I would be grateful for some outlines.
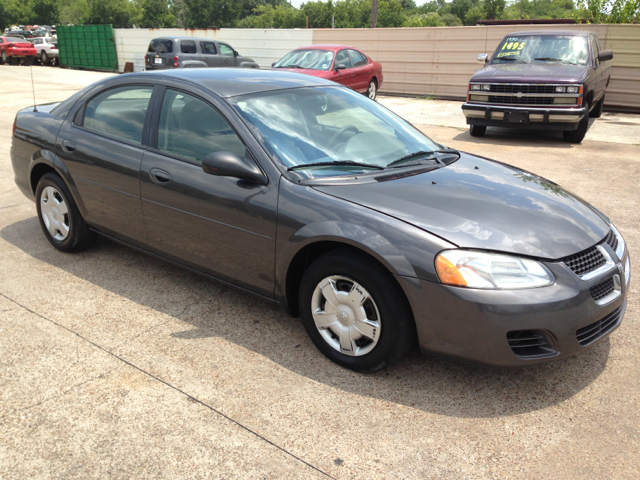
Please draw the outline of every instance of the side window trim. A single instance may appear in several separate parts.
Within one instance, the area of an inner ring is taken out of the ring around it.
[[[128,84],[126,85],[117,85],[101,90],[82,102],[82,104],[77,111],[71,123],[71,127],[105,138],[132,146],[144,149],[148,147],[149,131],[149,122],[150,124],[152,106],[158,90],[161,87],[151,84]],[[86,111],[86,107],[89,102],[98,96],[109,91],[125,87],[144,87],[153,89],[147,109],[143,126],[142,133],[141,142],[137,143],[130,140],[91,129],[84,126],[84,119]]]

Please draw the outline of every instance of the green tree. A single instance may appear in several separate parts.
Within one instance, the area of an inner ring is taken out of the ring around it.
[[[174,15],[170,10],[168,0],[142,0],[141,4],[142,14],[139,26],[145,28],[168,28],[176,26],[176,19]]]
[[[130,28],[133,24],[137,22],[141,12],[138,5],[128,0],[89,0],[88,5],[88,17],[84,23],[87,24],[110,24],[115,28]]]
[[[493,19],[500,18],[504,10],[505,6],[505,0],[483,0],[482,5],[486,19]]]
[[[38,25],[55,25],[59,19],[59,8],[57,0],[33,0],[31,7],[33,11],[33,15],[31,18],[31,22]]]
[[[214,26],[219,27],[233,27],[240,17],[243,7],[240,0],[184,0],[185,8],[185,28],[206,28]]]
[[[441,19],[445,24],[447,26],[461,26],[464,24],[463,23],[459,17],[450,13],[446,13],[446,14],[441,15]]]
[[[419,14],[408,16],[405,19],[402,26],[405,27],[434,27],[445,26],[445,24],[441,17],[435,12],[424,14]]]
[[[476,5],[468,10],[464,18],[464,25],[476,25],[479,20],[486,18],[486,15],[482,5]]]
[[[63,25],[71,24],[76,25],[80,25],[89,18],[89,8],[87,0],[59,0],[59,23]]]

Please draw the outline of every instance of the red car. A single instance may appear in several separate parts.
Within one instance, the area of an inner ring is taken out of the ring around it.
[[[27,60],[31,63],[37,54],[36,49],[34,45],[23,39],[11,37],[0,37],[0,52],[2,63],[15,63],[15,60],[20,60],[22,61]]]
[[[352,89],[365,94],[371,99],[375,99],[377,92],[380,88],[383,80],[382,67],[380,63],[375,61],[359,50],[353,47],[342,45],[314,45],[299,48],[290,52],[277,62],[272,65],[273,68],[283,69],[307,74],[331,80],[344,85]]]

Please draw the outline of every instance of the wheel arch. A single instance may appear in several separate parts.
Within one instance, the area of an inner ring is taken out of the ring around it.
[[[39,182],[42,177],[47,173],[52,173],[59,174],[54,167],[50,164],[46,162],[41,162],[34,165],[31,169],[29,177],[29,180],[32,193],[35,195],[36,189]]]
[[[341,250],[349,251],[366,257],[391,274],[400,289],[408,300],[400,283],[395,279],[395,275],[401,275],[416,276],[413,268],[407,259],[394,247],[389,243],[381,242],[382,236],[373,236],[374,242],[367,243],[377,243],[376,249],[350,238],[326,235],[312,238],[300,243],[297,250],[291,257],[286,266],[286,272],[281,282],[279,301],[292,316],[296,317],[300,315],[298,304],[300,282],[304,273],[311,263],[321,256],[332,251]]]

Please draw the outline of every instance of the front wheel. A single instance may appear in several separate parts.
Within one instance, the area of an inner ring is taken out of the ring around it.
[[[590,107],[588,103],[586,105],[587,112],[579,123],[577,130],[567,131],[563,131],[563,137],[565,142],[572,143],[581,143],[585,136],[587,132],[589,124],[589,115]]]
[[[367,91],[367,95],[370,99],[375,100],[377,93],[377,86],[376,81],[372,79],[369,84],[368,90]]]
[[[335,251],[321,256],[305,271],[300,288],[300,309],[305,329],[316,346],[327,358],[342,366],[358,372],[367,373],[378,371],[396,362],[412,347],[415,336],[415,328],[411,311],[403,292],[390,273],[366,256],[346,251]]]
[[[36,190],[37,213],[41,227],[48,241],[57,249],[66,252],[73,252],[85,249],[92,243],[94,236],[84,221],[72,196],[65,183],[57,174],[47,173],[39,181]]]
[[[474,125],[470,125],[470,135],[474,137],[481,137],[485,135],[486,131],[486,126]]]

